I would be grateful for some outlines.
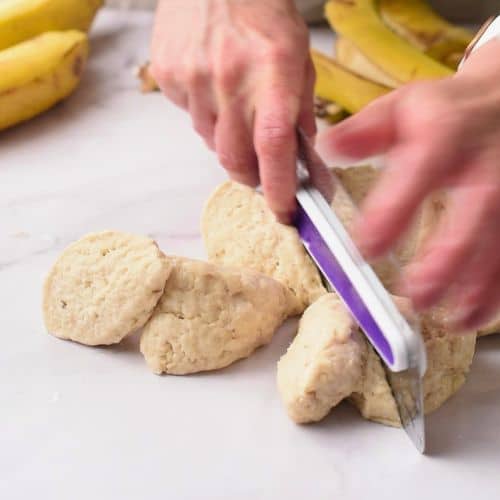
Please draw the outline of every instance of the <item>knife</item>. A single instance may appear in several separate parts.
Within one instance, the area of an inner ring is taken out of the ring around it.
[[[422,378],[426,370],[426,353],[422,337],[417,326],[405,319],[369,264],[365,262],[345,228],[331,207],[334,200],[342,191],[342,202],[349,201],[355,211],[355,204],[347,197],[339,180],[329,172],[303,132],[299,130],[297,134],[298,140],[297,170],[298,186],[296,196],[298,207],[294,223],[304,246],[316,265],[329,288],[336,291],[384,363],[388,382],[393,392],[402,426],[416,447],[423,454],[425,450],[425,428],[423,406]]]

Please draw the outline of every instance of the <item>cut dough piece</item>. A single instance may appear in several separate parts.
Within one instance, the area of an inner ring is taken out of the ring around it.
[[[443,310],[436,310],[421,316],[421,328],[425,343],[427,354],[428,367],[423,382],[425,413],[430,413],[438,408],[457,391],[463,384],[470,367],[475,349],[476,334],[455,335],[446,328]],[[400,426],[400,422],[395,402],[390,388],[387,382],[381,360],[370,345],[367,361],[362,390],[352,395],[351,400],[365,418],[389,425]]]
[[[260,272],[275,279],[287,287],[292,297],[290,314],[299,314],[318,297],[326,293],[319,273],[303,247],[295,228],[278,223],[261,195],[251,188],[232,182],[226,182],[215,190],[207,202],[202,217],[202,233],[209,260],[216,263],[250,269]]]
[[[479,330],[478,335],[480,336],[484,336],[493,334],[500,333],[500,314],[491,321],[491,322],[487,324]]]
[[[269,343],[275,331],[285,318],[289,308],[289,296],[285,287],[273,279],[252,271],[240,270],[182,258],[173,258],[173,269],[159,303],[152,317],[145,327],[141,338],[140,347],[148,365],[154,373],[186,374],[226,367],[237,360],[249,356],[257,347]]]
[[[298,423],[317,422],[327,415],[332,408],[355,391],[359,391],[366,352],[366,344],[356,324],[336,294],[328,294],[321,297],[306,309],[300,321],[298,333],[286,353],[279,361],[277,371],[277,381],[279,392],[291,419]]]
[[[64,339],[69,339],[88,345],[105,345],[119,342],[126,336],[144,325],[151,315],[162,293],[171,269],[170,263],[153,240],[144,237],[118,232],[107,231],[88,235],[69,246],[55,262],[44,284],[43,297],[43,314],[46,327],[51,334]]]

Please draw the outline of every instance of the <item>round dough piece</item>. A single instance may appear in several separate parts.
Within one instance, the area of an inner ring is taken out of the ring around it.
[[[56,337],[73,340],[88,345],[104,345],[118,343],[126,336],[144,325],[151,315],[153,310],[162,294],[171,269],[171,263],[159,249],[154,241],[148,238],[119,232],[107,231],[87,235],[68,247],[57,260],[50,271],[44,285],[43,296],[43,314],[47,330]]]
[[[262,196],[252,188],[228,181],[219,186],[210,197],[205,206],[202,218],[202,233],[209,260],[218,264],[251,269],[271,277],[283,284],[289,290],[291,307],[290,314],[299,314],[320,296],[326,293],[319,272],[305,251],[295,228],[278,223]]]
[[[175,257],[172,272],[167,282],[163,295],[153,316],[144,329],[141,339],[140,348],[150,369],[157,374],[166,373],[179,375],[223,368],[239,359],[247,357],[259,346],[269,343],[275,331],[284,320],[289,309],[289,296],[285,287],[273,279],[255,272],[223,267],[203,262]]]
[[[366,344],[355,322],[336,294],[331,293],[321,297],[305,310],[300,322],[298,333],[286,353],[278,362],[277,381],[279,392],[291,419],[298,423],[316,422],[327,415],[332,408],[354,392],[360,390],[366,352]]]

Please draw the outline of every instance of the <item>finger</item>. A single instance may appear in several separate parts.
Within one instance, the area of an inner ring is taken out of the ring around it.
[[[213,96],[212,89],[208,75],[200,74],[193,76],[189,84],[188,110],[192,118],[193,126],[197,132],[205,141],[208,147],[213,150],[215,149],[214,133],[216,116],[216,107]]]
[[[301,107],[298,120],[299,127],[303,130],[307,137],[311,138],[315,136],[317,131],[316,122],[314,112],[314,97],[315,71],[311,59],[309,58],[306,63],[305,78],[305,83],[301,101]]]
[[[498,236],[500,232],[500,188],[494,163],[487,160],[483,166],[472,163],[456,181],[460,184],[449,195],[449,202],[443,219],[440,223],[435,234],[426,245],[417,261],[410,265],[405,274],[404,287],[413,300],[417,308],[423,309],[431,306],[443,297],[451,283],[460,279],[467,283],[486,282],[498,266]],[[477,261],[477,254],[482,256],[476,265],[468,264]]]
[[[396,137],[396,126],[394,118],[395,105],[400,94],[399,92],[393,92],[374,101],[355,115],[332,127],[328,128],[318,136],[317,147],[322,157],[330,161],[334,161],[338,158],[348,158],[352,160],[358,160],[385,152],[394,142]]]
[[[150,72],[163,94],[171,101],[180,108],[184,109],[188,109],[188,101],[186,89],[178,82],[172,70],[161,62],[153,61],[150,67]]]
[[[243,107],[243,99],[234,99],[226,101],[223,108],[220,110],[215,127],[215,147],[220,162],[227,171],[230,177],[237,182],[254,187],[259,184],[258,165],[256,155],[254,151],[251,125]]]
[[[464,283],[456,287],[455,292],[449,301],[454,312],[451,319],[452,324],[456,326],[459,331],[476,329],[484,325],[490,320],[497,316],[500,309],[500,272],[488,277],[487,281],[470,284]]]
[[[380,257],[392,246],[405,230],[419,205],[432,190],[440,186],[448,171],[459,165],[459,161],[455,156],[455,148],[450,135],[435,132],[424,141],[417,138],[393,148],[387,156],[388,167],[384,170],[380,179],[363,204],[361,216],[355,225],[354,232],[362,252],[369,258]]]
[[[254,142],[259,164],[259,170],[263,191],[269,206],[281,222],[290,223],[295,212],[296,170],[295,166],[297,150],[296,135],[296,125],[300,108],[300,94],[295,94],[285,87],[271,85],[267,91],[257,101],[254,129]]]

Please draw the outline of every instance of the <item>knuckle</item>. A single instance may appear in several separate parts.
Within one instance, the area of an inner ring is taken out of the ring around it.
[[[273,155],[294,144],[294,135],[293,128],[285,124],[275,120],[269,120],[257,129],[255,140],[257,152],[260,155]]]
[[[237,86],[241,78],[241,74],[240,65],[236,64],[230,64],[229,62],[225,62],[217,71],[216,78],[217,86],[223,90],[231,91]]]
[[[236,151],[218,150],[217,152],[220,164],[229,172],[232,173],[244,173],[248,171],[250,167],[250,161],[249,156],[240,151]]]
[[[182,80],[188,88],[198,88],[204,84],[207,80],[209,76],[209,71],[207,67],[200,65],[196,64],[192,64],[185,67],[182,72]]]
[[[174,80],[174,68],[169,64],[162,61],[156,60],[152,60],[150,67],[150,72],[155,81],[159,84],[160,87],[170,83]]]
[[[298,53],[296,49],[296,42],[288,39],[284,39],[286,40],[281,40],[274,43],[267,48],[266,54],[266,58],[270,63],[275,64],[286,64],[296,59]]]

